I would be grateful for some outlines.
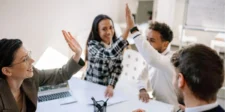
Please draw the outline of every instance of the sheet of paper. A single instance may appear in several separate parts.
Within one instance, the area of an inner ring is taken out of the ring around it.
[[[158,101],[152,100],[148,103],[145,103],[141,102],[137,105],[134,106],[133,110],[140,109],[138,108],[143,109],[147,112],[173,112],[174,110],[174,106],[172,105],[160,102]]]
[[[60,105],[59,101],[57,100],[53,100],[49,101],[43,102],[38,103],[36,112],[63,112],[63,110],[61,106]]]

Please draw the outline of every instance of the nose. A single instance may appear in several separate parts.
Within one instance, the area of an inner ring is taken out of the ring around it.
[[[106,34],[107,32],[107,35],[109,35],[111,34],[111,30],[107,30]]]
[[[29,60],[30,64],[31,64],[35,62],[35,60],[31,58],[30,57],[30,62]]]

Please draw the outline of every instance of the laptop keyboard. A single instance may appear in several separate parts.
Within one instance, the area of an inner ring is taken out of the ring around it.
[[[38,98],[38,102],[48,101],[51,100],[63,98],[71,96],[72,95],[68,92],[59,92],[61,93],[57,93],[43,96],[39,96]]]

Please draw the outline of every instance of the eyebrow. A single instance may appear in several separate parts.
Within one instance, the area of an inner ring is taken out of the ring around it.
[[[23,58],[28,56],[28,52],[26,55],[21,57],[20,60],[24,59]]]
[[[154,38],[150,38],[150,40],[156,40]]]

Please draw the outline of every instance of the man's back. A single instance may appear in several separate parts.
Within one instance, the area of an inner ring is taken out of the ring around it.
[[[225,112],[225,110],[220,106],[217,106],[217,107],[203,112]]]

